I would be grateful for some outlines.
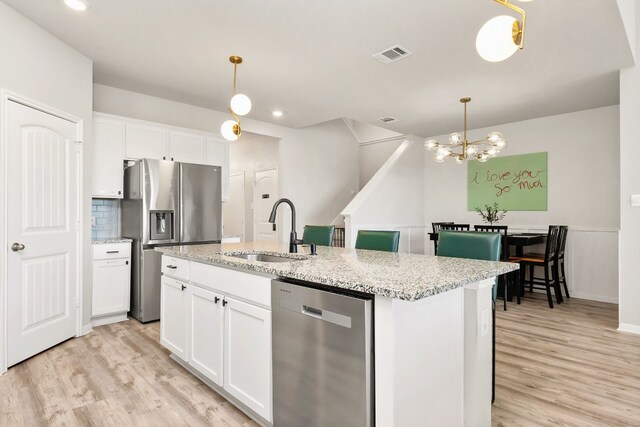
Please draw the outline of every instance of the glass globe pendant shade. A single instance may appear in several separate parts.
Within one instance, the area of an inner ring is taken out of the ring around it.
[[[230,141],[237,141],[241,132],[239,125],[235,120],[227,120],[222,124],[221,129],[221,133],[224,138]]]
[[[496,156],[498,154],[499,150],[495,147],[492,147],[487,150],[487,154],[492,157]]]
[[[511,56],[517,51],[519,46],[514,41],[513,33],[514,29],[514,24],[519,25],[517,20],[514,17],[506,15],[501,15],[491,19],[484,24],[479,31],[476,40],[476,48],[479,55],[488,62],[499,62],[505,60]]]
[[[478,155],[477,158],[479,162],[486,162],[489,158],[488,154],[482,153]]]
[[[496,142],[495,145],[497,147],[500,149],[504,148],[505,147],[507,143],[505,139],[503,138],[502,138]]]
[[[499,140],[503,139],[503,135],[499,132],[492,132],[488,134],[487,139],[490,142],[494,144],[498,142]]]
[[[455,160],[456,163],[458,164],[462,164],[463,162],[463,160],[461,156],[457,156]]]
[[[437,154],[437,155],[434,156],[434,161],[439,163],[443,163],[445,159],[445,156],[442,156]]]
[[[425,140],[424,146],[427,150],[432,151],[436,149],[439,145],[437,141],[433,139],[431,139],[426,141]]]
[[[436,152],[437,154],[437,156],[446,157],[450,155],[451,151],[451,149],[447,147],[439,146]]]
[[[467,154],[469,155],[473,155],[477,153],[477,147],[472,145],[469,145],[467,148]]]
[[[233,111],[233,112],[239,116],[244,116],[250,112],[252,106],[251,101],[247,95],[241,94],[237,94],[232,97],[230,103],[230,107]]]
[[[463,138],[461,134],[459,133],[451,133],[449,137],[449,143],[452,144],[458,144],[458,143],[462,142]]]

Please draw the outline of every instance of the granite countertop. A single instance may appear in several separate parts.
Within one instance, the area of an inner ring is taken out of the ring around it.
[[[108,237],[106,238],[92,238],[92,244],[104,244],[123,243],[131,243],[133,240],[129,238],[121,237]]]
[[[220,265],[249,270],[281,277],[301,280],[346,289],[410,301],[414,301],[464,286],[464,285],[510,272],[518,269],[518,264],[423,255],[317,246],[317,256],[309,256],[309,248],[299,246],[299,254],[288,254],[288,246],[269,242],[246,242],[240,243],[159,247],[156,250],[168,255],[216,265]],[[305,259],[300,261],[269,263],[253,261],[228,256],[229,254],[252,253],[256,252]]]

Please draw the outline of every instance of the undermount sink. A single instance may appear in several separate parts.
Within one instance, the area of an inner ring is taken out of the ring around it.
[[[270,262],[275,263],[279,262],[283,262],[304,261],[304,258],[296,258],[284,256],[277,256],[265,254],[261,254],[226,254],[226,256],[238,258],[247,260],[251,261]]]

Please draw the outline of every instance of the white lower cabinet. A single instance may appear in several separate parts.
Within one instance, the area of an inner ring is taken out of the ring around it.
[[[183,282],[164,276],[161,278],[161,319],[160,323],[161,343],[174,354],[184,360],[186,360],[187,339],[188,335],[187,325],[188,305],[188,301],[187,284]]]
[[[130,307],[130,271],[129,258],[125,259],[99,260],[93,261],[93,281],[92,304],[92,316],[99,316],[116,313],[125,313],[129,311]]]
[[[224,367],[225,374],[224,387],[227,391],[254,411],[266,419],[271,420],[271,389],[272,385],[271,372],[271,311],[227,297],[226,296],[225,331],[225,348]]]
[[[214,266],[193,262],[183,268],[190,272],[189,283],[167,276],[175,270],[163,272],[161,296],[161,344],[195,370],[268,422],[272,421],[272,380],[271,329],[270,292],[271,279]],[[175,265],[176,258],[163,256],[163,265],[173,260]]]
[[[224,316],[223,295],[192,285],[188,287],[189,312],[188,328],[189,334],[189,348],[187,359],[190,364],[205,376],[219,386],[223,386],[223,346]]]

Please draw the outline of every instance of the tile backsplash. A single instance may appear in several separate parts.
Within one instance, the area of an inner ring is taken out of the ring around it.
[[[95,217],[95,225],[92,225],[92,238],[100,238],[117,237],[120,233],[120,216],[119,218],[120,204],[118,199],[92,199],[92,217]]]

